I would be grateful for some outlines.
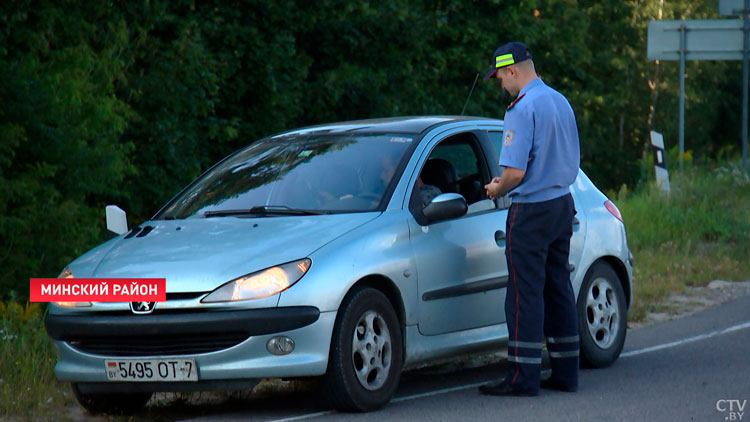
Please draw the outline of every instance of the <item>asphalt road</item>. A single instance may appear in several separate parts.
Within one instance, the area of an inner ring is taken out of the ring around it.
[[[744,296],[730,302],[673,320],[628,331],[625,347],[619,360],[610,368],[582,370],[578,393],[568,393],[542,390],[539,397],[489,397],[480,395],[475,387],[505,373],[506,361],[502,360],[470,369],[458,363],[404,373],[395,399],[382,410],[366,414],[341,414],[325,407],[311,385],[302,384],[297,388],[246,397],[221,403],[196,406],[169,405],[150,415],[159,419],[195,421],[347,421],[547,421],[750,421],[750,334],[750,296]]]

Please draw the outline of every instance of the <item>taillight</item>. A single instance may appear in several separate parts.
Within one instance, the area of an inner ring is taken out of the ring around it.
[[[616,206],[611,200],[607,200],[604,204],[605,208],[616,218],[620,221],[624,223],[621,214],[619,210]]]

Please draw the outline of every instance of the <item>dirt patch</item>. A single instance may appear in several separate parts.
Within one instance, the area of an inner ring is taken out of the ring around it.
[[[707,286],[687,287],[684,292],[671,294],[666,300],[655,305],[661,310],[657,312],[647,312],[645,317],[642,321],[634,322],[628,322],[628,328],[632,329],[656,323],[673,319],[677,317],[691,314],[706,308],[718,305],[739,297],[750,295],[750,281],[734,282],[719,280],[713,280]]]

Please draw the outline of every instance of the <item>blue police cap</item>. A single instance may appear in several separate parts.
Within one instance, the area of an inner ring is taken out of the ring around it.
[[[492,57],[490,69],[483,79],[486,80],[493,77],[498,69],[507,66],[527,60],[532,58],[531,54],[526,45],[521,42],[509,42],[502,45],[496,49]]]

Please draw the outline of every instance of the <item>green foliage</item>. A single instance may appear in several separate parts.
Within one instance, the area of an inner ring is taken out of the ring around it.
[[[95,36],[107,36],[106,28],[97,28],[86,5],[67,4],[65,8],[45,3],[32,5],[19,2],[4,2],[0,8],[0,25],[5,29],[0,34],[0,96],[4,102],[0,114],[0,281],[1,296],[26,296],[28,276],[57,275],[63,264],[87,249],[99,235],[101,224],[101,208],[116,186],[132,168],[128,159],[133,145],[120,138],[126,126],[130,108],[114,95],[114,85],[121,76],[120,64],[115,53],[121,46],[116,40],[100,47],[90,41]]]
[[[750,254],[750,180],[742,171],[737,162],[713,168],[686,163],[684,173],[673,172],[671,178],[671,194],[662,193],[652,182],[632,192],[622,189],[615,199],[625,221],[630,249],[635,256],[634,275],[634,320],[643,317],[646,311],[658,309],[659,303],[669,295],[692,285],[703,285],[715,279],[734,280],[747,280],[750,276],[747,266],[747,258]]]
[[[72,398],[66,385],[56,380],[54,376],[55,352],[43,326],[42,312],[38,304],[27,304],[23,306],[15,302],[0,303],[0,377],[0,419],[23,417],[36,420],[61,417],[54,410],[71,404]]]
[[[654,63],[645,59],[647,20],[716,17],[714,0],[627,0],[611,2],[588,0],[522,0],[514,2],[449,0],[275,1],[247,0],[242,2],[175,0],[86,2],[78,0],[32,2],[17,0],[0,3],[0,221],[0,297],[26,297],[28,277],[55,276],[71,259],[103,240],[103,205],[114,203],[127,210],[131,226],[149,218],[178,190],[221,157],[263,136],[299,126],[340,120],[407,115],[460,113],[477,74],[486,72],[492,50],[503,41],[523,40],[531,47],[538,70],[547,83],[566,94],[576,112],[582,141],[582,167],[602,188],[637,187],[652,171],[643,165],[650,149],[649,130],[662,131],[669,147],[677,143],[677,62]],[[687,62],[686,148],[697,163],[731,159],[739,154],[739,62]],[[494,82],[478,82],[465,114],[502,118],[509,99]],[[712,236],[726,238],[729,229],[719,227]]]
[[[134,145],[133,161],[136,169],[119,189],[122,193],[121,206],[129,211],[134,224],[152,215],[159,204],[195,177],[214,160],[203,152],[209,146],[218,124],[214,119],[221,68],[206,44],[199,17],[189,2],[134,2],[122,4],[122,10],[112,10],[110,19],[126,22],[124,36],[128,41],[122,52],[122,59],[126,68],[123,83],[118,86],[115,94],[128,102],[136,114],[121,136]]]
[[[732,245],[733,254],[738,258],[745,258],[750,255],[750,179],[743,175],[738,163],[707,170],[701,166],[686,164],[684,172],[672,172],[671,177],[671,193],[667,194],[661,191],[653,184],[649,184],[636,194],[623,192],[618,195],[617,204],[623,214],[628,232],[628,242],[633,249],[656,249],[667,243],[677,244],[688,251],[693,247],[707,243],[723,243]]]

